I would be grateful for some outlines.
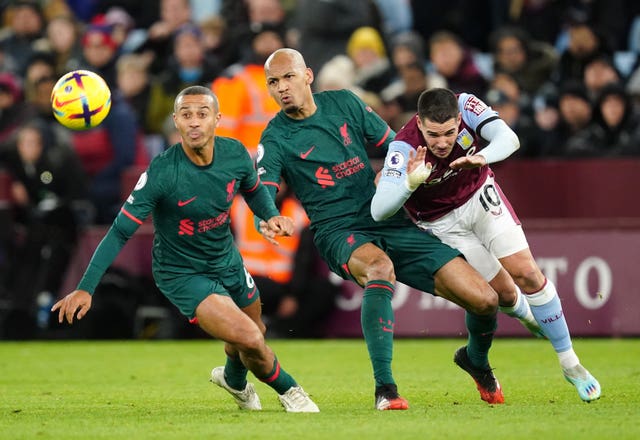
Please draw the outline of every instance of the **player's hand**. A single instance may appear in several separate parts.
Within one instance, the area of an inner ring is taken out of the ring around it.
[[[483,166],[487,164],[485,157],[481,155],[473,155],[461,157],[455,160],[450,163],[450,169],[469,169],[478,168]]]
[[[407,165],[407,173],[406,186],[410,191],[414,191],[429,178],[432,170],[432,166],[431,163],[425,163],[427,147],[419,146],[415,152],[409,152],[409,159]]]
[[[261,220],[259,225],[261,234],[272,244],[279,245],[279,244],[274,237],[279,236],[291,236],[295,231],[293,220],[291,218],[284,216],[274,216],[267,221]]]
[[[72,324],[77,311],[77,319],[79,320],[84,317],[91,307],[92,299],[91,295],[87,291],[81,290],[75,290],[54,304],[51,309],[52,312],[58,311],[58,320],[61,324],[66,316],[67,323]]]

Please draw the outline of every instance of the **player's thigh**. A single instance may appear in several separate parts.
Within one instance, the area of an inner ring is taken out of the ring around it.
[[[253,320],[260,329],[263,335],[266,329],[261,317],[262,313],[262,309],[259,290],[252,276],[243,264],[237,264],[226,269],[220,280],[226,291],[228,291],[231,298],[238,307]]]
[[[445,265],[460,255],[459,251],[444,243],[435,236],[416,227],[398,229],[390,228],[383,235],[383,247],[393,262],[397,280],[407,285],[424,292],[435,293],[434,274]]]
[[[435,274],[435,284],[436,294],[445,298],[459,305],[468,311],[478,314],[490,314],[496,312],[498,304],[498,297],[496,293],[476,270],[471,267],[463,258],[455,258],[440,268]]]
[[[196,315],[200,327],[210,335],[216,338],[234,345],[252,345],[256,344],[261,345],[262,333],[250,316],[240,309],[238,307],[229,296],[214,294],[208,296],[200,303],[196,309]]]
[[[454,224],[447,224],[452,218],[444,218],[444,219],[429,223],[425,222],[421,223],[421,227],[430,229],[441,241],[458,250],[462,253],[469,264],[480,273],[485,280],[490,281],[497,275],[501,268],[500,262],[485,246],[481,239],[475,234],[473,230],[465,226],[463,222],[459,222]]]
[[[499,259],[527,248],[528,244],[519,220],[510,203],[493,178],[489,177],[482,188],[475,193],[473,198],[466,205],[465,217],[470,228],[492,255]]]
[[[203,275],[185,274],[180,274],[161,272],[155,272],[154,277],[157,285],[161,292],[168,298],[171,303],[175,305],[184,316],[191,320],[196,317],[196,309],[200,303],[212,293],[229,296],[229,293],[219,281]]]
[[[321,256],[328,266],[330,270],[346,280],[352,280],[363,286],[371,275],[370,266],[375,264],[379,273],[387,273],[384,279],[389,277],[388,272],[393,273],[393,265],[382,250],[378,234],[374,234],[367,231],[344,229],[346,230],[334,229],[329,233],[318,233],[315,237],[315,244]]]
[[[544,284],[545,278],[534,258],[529,248],[525,248],[500,259],[501,263],[514,280],[523,291],[527,293],[534,292],[540,289]]]
[[[179,309],[181,313],[189,319],[195,318],[195,311],[199,304],[212,293],[230,297],[237,307],[245,308],[258,301],[259,297],[259,292],[252,277],[246,270],[240,259],[239,262],[219,272],[202,274],[180,273],[161,271],[154,272],[154,278],[158,287],[165,296]]]
[[[391,260],[383,250],[373,243],[369,242],[363,244],[353,251],[348,262],[348,267],[351,274],[358,284],[363,285],[372,280],[384,280],[393,283],[395,282],[394,266]]]

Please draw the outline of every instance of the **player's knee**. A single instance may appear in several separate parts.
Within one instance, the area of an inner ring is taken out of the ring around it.
[[[533,292],[539,290],[543,286],[545,277],[539,269],[535,266],[527,266],[511,274],[515,282],[522,291],[527,292]]]
[[[477,296],[471,307],[473,309],[469,311],[475,314],[484,316],[496,314],[498,310],[499,301],[497,293],[492,289],[488,285],[487,288],[483,290],[481,294]]]
[[[394,267],[392,262],[386,254],[382,254],[375,257],[370,260],[366,270],[368,280],[385,280],[391,282],[395,282],[395,276]]]
[[[512,288],[508,289],[501,289],[498,293],[499,302],[499,306],[504,307],[511,307],[515,305],[517,301],[517,296],[518,294],[516,288]]]
[[[257,327],[255,330],[249,331],[245,333],[240,341],[236,345],[239,351],[244,353],[246,355],[253,356],[261,351],[264,347],[264,338],[263,334]]]

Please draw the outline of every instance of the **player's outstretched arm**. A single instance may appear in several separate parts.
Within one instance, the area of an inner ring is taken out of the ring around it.
[[[501,119],[494,119],[482,127],[481,137],[490,142],[485,148],[473,155],[459,158],[451,162],[450,168],[455,169],[466,169],[475,168],[501,161],[505,159],[518,150],[520,146],[519,139],[515,132]]]
[[[91,307],[92,299],[91,295],[86,290],[75,290],[54,304],[51,310],[53,312],[58,311],[58,320],[61,324],[66,316],[67,323],[72,324],[77,311],[77,319],[79,320],[84,317]]]
[[[376,190],[371,202],[371,216],[376,221],[387,219],[399,211],[415,190],[427,180],[433,167],[430,163],[425,163],[427,148],[422,146],[415,149],[403,141],[394,141],[390,145]]]

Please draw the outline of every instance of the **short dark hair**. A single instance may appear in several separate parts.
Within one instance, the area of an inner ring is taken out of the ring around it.
[[[205,95],[210,96],[213,98],[215,109],[219,111],[219,103],[217,97],[210,88],[198,85],[193,85],[195,86],[190,86],[182,90],[176,97],[174,103],[174,112],[175,112],[178,101],[182,99],[183,96],[190,95]]]
[[[450,90],[445,88],[434,88],[422,92],[418,100],[418,115],[421,121],[425,119],[438,123],[443,123],[458,116],[459,111],[457,99],[456,95]]]

